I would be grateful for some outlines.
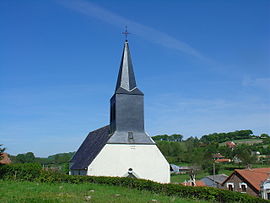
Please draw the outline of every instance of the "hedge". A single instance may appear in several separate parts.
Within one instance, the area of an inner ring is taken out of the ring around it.
[[[51,183],[70,183],[74,184],[83,183],[91,183],[112,185],[125,187],[132,188],[139,190],[145,190],[169,196],[177,196],[183,198],[197,199],[201,199],[210,201],[225,202],[238,202],[253,203],[270,202],[259,198],[236,192],[208,187],[194,187],[186,186],[175,184],[162,184],[147,180],[129,178],[119,177],[107,177],[85,176],[79,176],[67,175],[52,171],[48,171],[42,170],[41,166],[37,164],[12,164],[10,165],[0,165],[0,179],[8,180],[29,181],[33,181]]]

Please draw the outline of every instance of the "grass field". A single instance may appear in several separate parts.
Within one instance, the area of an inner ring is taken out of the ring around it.
[[[82,184],[70,184],[66,183],[50,184],[45,183],[23,182],[4,181],[0,181],[0,203],[31,203],[42,202],[55,203],[62,202],[75,203],[86,202],[117,203],[128,203],[153,202],[168,202],[183,203],[206,202],[206,201],[183,199],[175,197],[170,197],[162,195],[156,194],[146,191],[140,191],[132,189],[121,187],[116,186],[100,185],[88,183]]]
[[[189,174],[172,174],[171,177],[171,182],[174,183],[182,183],[186,180],[187,182],[190,178]],[[196,175],[196,180],[199,180],[207,176],[208,176],[210,175],[206,172],[201,172]]]

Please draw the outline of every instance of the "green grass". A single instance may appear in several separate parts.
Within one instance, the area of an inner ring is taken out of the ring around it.
[[[154,194],[148,191],[140,191],[132,189],[116,186],[101,185],[89,183],[79,184],[72,184],[64,183],[52,184],[44,183],[26,182],[0,181],[0,203],[30,203],[41,202],[56,203],[60,202],[75,203],[85,202],[116,203],[130,203],[134,202],[138,203],[143,202],[168,202],[183,203],[206,202],[197,200],[183,199],[176,197],[171,197],[163,195],[158,194]]]
[[[186,180],[187,182],[190,178],[189,174],[188,173],[186,174],[172,174],[171,177],[171,182],[174,183],[182,183]],[[196,175],[196,180],[199,180],[207,176],[208,176],[210,175],[206,172],[202,171]]]

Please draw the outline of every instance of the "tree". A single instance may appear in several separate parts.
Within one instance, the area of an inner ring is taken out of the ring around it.
[[[252,155],[252,153],[251,148],[247,145],[241,144],[243,145],[239,145],[235,148],[234,153],[242,162],[245,165],[251,164],[255,162],[256,160],[256,159],[255,155]]]
[[[183,135],[179,134],[174,134],[170,136],[169,137],[169,141],[180,142],[182,141],[183,137]]]
[[[245,139],[249,139],[254,137],[253,132],[250,130],[241,130],[232,132],[224,133],[216,133],[205,135],[201,137],[200,141],[204,143],[218,142],[219,143],[234,140]]]
[[[177,142],[181,142],[183,138],[183,135],[179,134],[173,134],[169,136],[170,135],[165,134],[163,135],[152,136],[152,139],[155,141],[164,141]]]
[[[264,133],[259,136],[264,139],[266,138],[270,138],[270,136],[268,134]]]
[[[16,157],[16,162],[21,163],[31,163],[35,162],[35,156],[33,152],[28,152],[25,154],[18,154]]]
[[[214,161],[213,160],[209,160],[205,162],[202,164],[202,169],[207,172],[211,175],[218,174],[220,170],[220,164],[214,163]]]
[[[3,159],[3,153],[5,150],[6,149],[1,147],[2,145],[1,143],[0,145],[0,160]]]

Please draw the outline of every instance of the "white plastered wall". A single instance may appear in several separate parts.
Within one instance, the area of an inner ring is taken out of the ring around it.
[[[129,168],[132,168],[134,173],[141,179],[146,179],[162,183],[170,183],[170,168],[168,163],[156,145],[145,145],[113,144],[106,144],[98,155],[92,162],[88,167],[87,175],[98,176],[115,176],[122,177],[127,175]]]

